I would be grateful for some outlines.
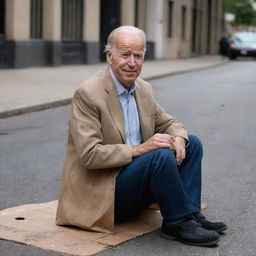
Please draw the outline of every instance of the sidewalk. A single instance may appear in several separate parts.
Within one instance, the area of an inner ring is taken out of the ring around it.
[[[16,115],[63,105],[69,104],[75,90],[81,82],[85,80],[92,75],[97,72],[106,68],[106,63],[94,65],[78,65],[55,67],[41,67],[22,69],[0,69],[0,118],[4,118]],[[219,56],[205,56],[194,58],[173,60],[145,61],[141,75],[141,77],[147,80],[163,76],[187,72],[195,70],[208,68],[224,64],[229,61]]]

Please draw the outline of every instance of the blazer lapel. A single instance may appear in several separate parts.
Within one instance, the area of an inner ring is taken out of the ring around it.
[[[115,124],[122,138],[124,143],[126,142],[126,138],[125,131],[123,116],[120,102],[119,97],[117,93],[117,91],[110,75],[108,70],[109,69],[105,70],[105,79],[106,83],[105,84],[106,98],[105,98],[108,105],[109,110]]]

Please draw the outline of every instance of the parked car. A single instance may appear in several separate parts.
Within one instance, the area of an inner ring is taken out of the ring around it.
[[[239,56],[247,56],[256,58],[256,32],[235,32],[229,40],[229,44],[228,55],[230,59],[235,59]]]

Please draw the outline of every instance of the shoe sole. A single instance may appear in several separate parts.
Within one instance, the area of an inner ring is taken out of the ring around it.
[[[162,232],[160,235],[163,239],[164,238],[170,240],[175,240],[183,243],[186,244],[195,246],[206,247],[214,246],[215,245],[219,242],[220,238],[217,238],[219,239],[213,241],[200,243],[194,242],[189,242],[185,241],[178,237],[174,236],[168,235]]]
[[[222,232],[227,230],[227,227],[222,227],[224,228],[221,228],[213,231],[216,231],[218,233],[222,233]]]

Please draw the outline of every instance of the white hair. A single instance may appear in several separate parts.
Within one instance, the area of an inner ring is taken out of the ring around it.
[[[108,38],[107,43],[105,46],[105,48],[104,52],[108,52],[106,51],[112,52],[114,49],[116,45],[116,40],[118,33],[122,32],[126,32],[134,34],[138,34],[142,35],[144,42],[144,47],[143,51],[145,55],[146,49],[146,36],[144,31],[136,27],[132,26],[121,26],[115,29],[109,34]]]

